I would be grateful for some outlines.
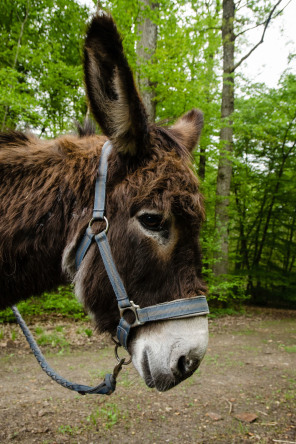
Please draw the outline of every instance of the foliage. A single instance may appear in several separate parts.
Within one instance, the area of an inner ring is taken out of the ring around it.
[[[78,118],[86,111],[82,81],[81,53],[80,48],[88,16],[87,9],[74,0],[45,0],[41,2],[37,0],[19,0],[15,2],[4,1],[1,5],[0,38],[7,43],[0,52],[0,128],[32,128],[40,134],[48,135],[56,135],[68,129],[73,123],[73,119]]]
[[[233,188],[235,199],[234,218],[232,224],[232,243],[235,269],[247,277],[249,291],[258,302],[280,303],[284,305],[290,301],[295,303],[296,277],[295,261],[296,257],[296,184],[293,179],[296,167],[295,159],[296,123],[296,75],[289,74],[282,79],[278,89],[268,89],[261,85],[254,85],[251,90],[246,91],[247,96],[239,100],[235,125],[236,135],[235,148],[237,160],[235,166]]]
[[[59,287],[57,291],[52,293],[45,293],[40,297],[32,297],[29,299],[18,304],[18,308],[22,315],[27,316],[44,315],[48,315],[48,314],[68,317],[73,319],[85,319],[87,317],[81,305],[76,299],[70,286],[68,287]],[[14,322],[15,320],[14,316],[10,308],[0,312],[0,322]],[[86,332],[89,337],[91,335]]]
[[[120,0],[108,1],[101,1],[103,7],[110,9],[123,36],[123,44],[131,66],[136,74],[148,77],[152,86],[155,90],[157,105],[157,115],[156,120],[165,122],[165,124],[173,123],[175,119],[193,107],[202,108],[208,122],[214,122],[218,112],[219,104],[219,84],[217,80],[217,73],[214,68],[218,66],[218,58],[221,41],[218,28],[220,9],[214,1],[203,4],[185,1],[161,0],[156,10],[145,9],[140,11],[138,0]],[[136,42],[139,37],[137,28],[139,24],[147,16],[158,25],[158,38],[156,52],[152,62],[143,66],[136,59]],[[207,126],[206,132],[211,130]]]

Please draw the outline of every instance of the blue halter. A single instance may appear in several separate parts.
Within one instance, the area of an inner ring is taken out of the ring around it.
[[[112,148],[112,142],[108,141],[103,145],[95,187],[95,193],[93,215],[88,227],[76,253],[76,268],[78,270],[84,257],[93,241],[97,243],[104,265],[117,300],[120,314],[120,321],[117,330],[117,337],[120,344],[127,350],[130,329],[148,322],[204,315],[209,313],[208,304],[204,295],[183,299],[179,299],[142,308],[130,301],[122,281],[115,266],[107,237],[107,233],[109,226],[108,221],[105,216],[105,208],[106,188],[108,165],[108,158]],[[94,221],[106,221],[106,229],[97,234],[94,234],[91,227]],[[134,319],[131,324],[124,318],[124,314],[128,311],[134,313]]]

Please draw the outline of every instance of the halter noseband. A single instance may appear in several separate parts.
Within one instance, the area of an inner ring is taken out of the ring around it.
[[[103,145],[95,187],[95,193],[93,214],[92,218],[76,253],[76,268],[78,270],[84,257],[93,241],[97,243],[104,265],[117,300],[120,314],[120,321],[117,330],[117,339],[122,346],[127,349],[129,333],[131,328],[144,324],[148,322],[204,315],[209,313],[206,297],[202,295],[184,299],[179,299],[142,308],[130,301],[122,281],[115,266],[107,237],[107,233],[109,226],[108,220],[105,216],[105,205],[106,189],[108,166],[108,158],[112,148],[112,142],[108,141]],[[96,235],[92,231],[92,222],[105,220],[106,224],[106,229]],[[129,311],[134,314],[134,320],[131,324],[124,318],[124,314]]]

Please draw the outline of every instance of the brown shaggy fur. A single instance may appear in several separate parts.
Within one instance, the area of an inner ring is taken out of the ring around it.
[[[169,130],[149,125],[144,108],[136,90],[130,70],[123,54],[121,42],[112,19],[107,16],[96,16],[89,27],[85,49],[85,77],[88,96],[95,118],[115,146],[109,160],[106,212],[110,225],[108,236],[115,262],[131,300],[143,307],[156,303],[203,293],[206,289],[201,277],[201,255],[198,240],[199,229],[204,216],[203,203],[197,179],[190,166],[190,153],[199,138],[202,125],[202,114],[194,109],[184,116]],[[94,315],[98,328],[113,333],[119,318],[117,304],[96,245],[92,245],[77,273],[73,264],[77,247],[92,214],[95,181],[102,145],[108,139],[104,136],[97,136],[81,129],[81,136],[64,136],[52,141],[39,140],[33,136],[14,132],[0,135],[0,310],[32,295],[38,295],[74,278],[78,295],[86,306]],[[130,227],[130,221],[142,207],[162,212],[164,220],[173,217],[178,240],[169,255],[164,256],[159,253],[157,244]],[[94,230],[99,230],[101,223],[94,223]]]

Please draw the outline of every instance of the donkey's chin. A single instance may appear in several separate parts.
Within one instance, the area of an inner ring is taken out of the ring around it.
[[[136,333],[130,344],[130,350],[132,357],[133,364],[140,374],[148,387],[155,388],[159,391],[167,391],[192,375],[199,366],[206,352],[208,340],[208,326],[206,316],[198,316],[196,317],[158,322],[138,328]]]

